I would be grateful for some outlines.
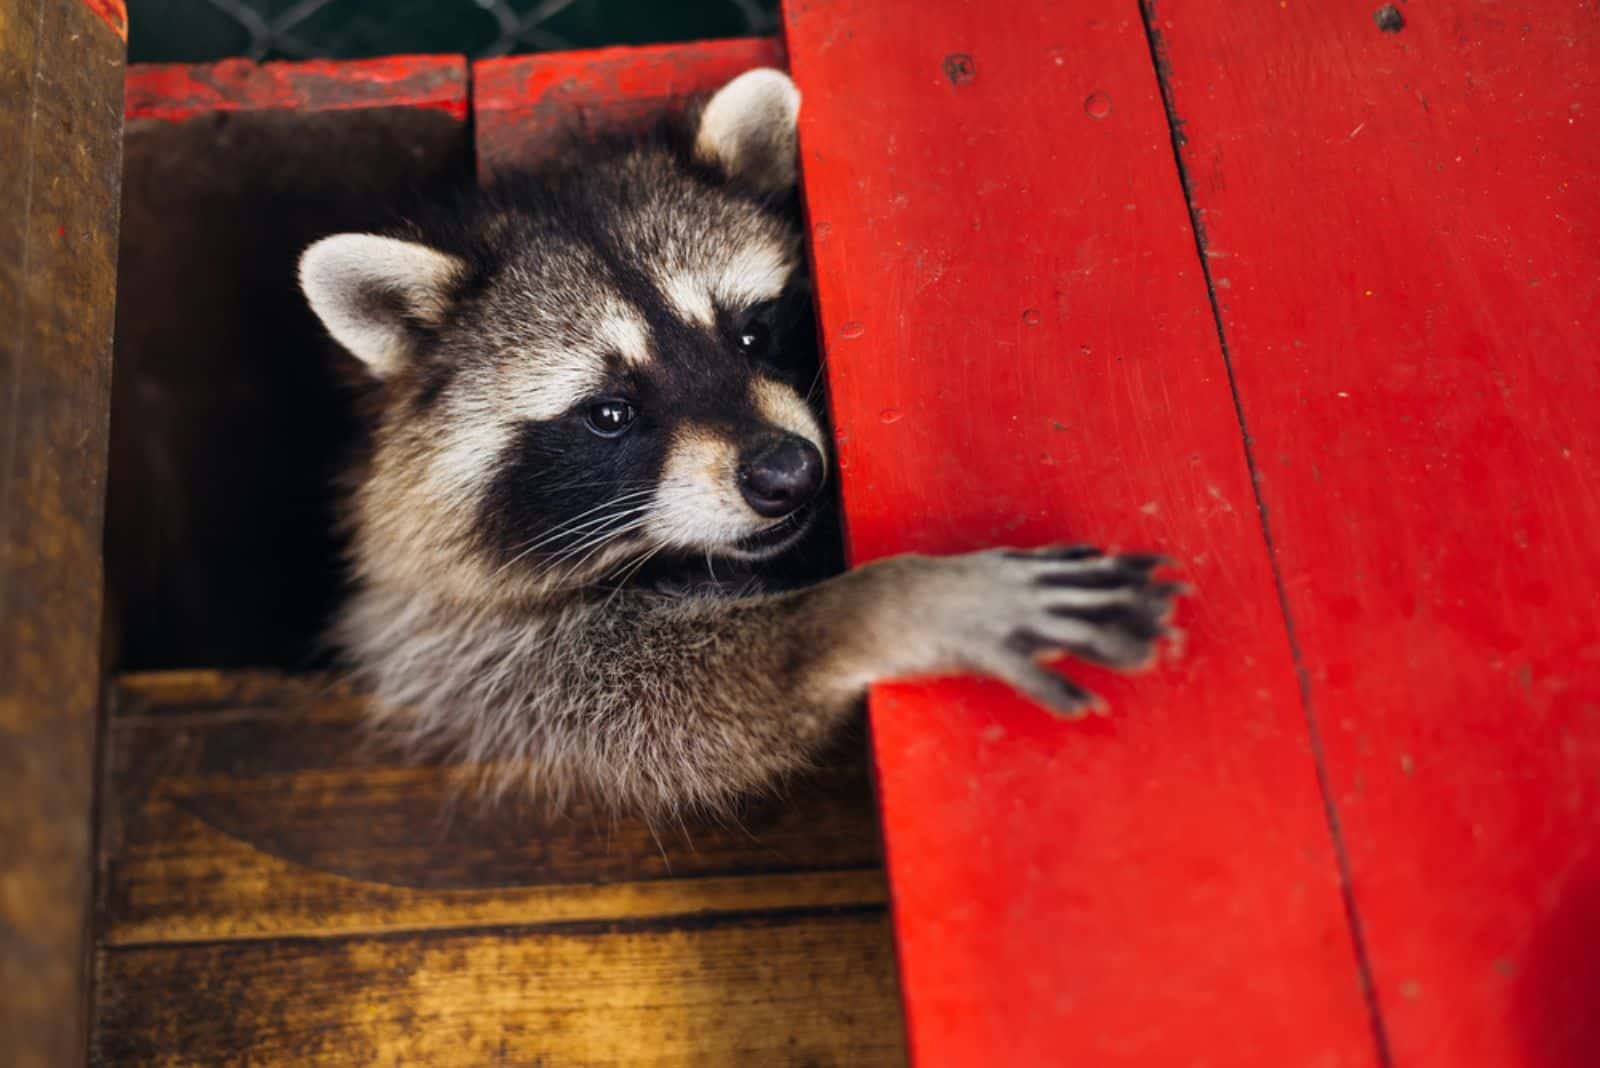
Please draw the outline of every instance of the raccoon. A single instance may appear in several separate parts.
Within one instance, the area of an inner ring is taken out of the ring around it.
[[[486,773],[491,792],[526,791],[556,803],[578,792],[650,818],[719,812],[812,762],[877,680],[975,671],[1001,679],[1059,714],[1097,708],[1093,695],[1041,662],[1062,653],[1127,670],[1146,664],[1164,633],[1179,587],[1156,577],[1163,559],[1078,546],[995,550],[945,558],[903,555],[805,583],[790,568],[827,514],[830,444],[823,427],[796,192],[798,91],[783,72],[757,69],[733,80],[697,109],[651,134],[600,144],[382,234],[339,234],[314,243],[302,256],[299,281],[315,315],[377,382],[371,450],[352,474],[348,513],[352,591],[332,634],[356,678],[373,692],[374,716],[421,748],[441,748]]]

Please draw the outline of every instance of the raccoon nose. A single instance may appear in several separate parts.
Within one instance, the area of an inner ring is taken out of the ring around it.
[[[751,508],[762,517],[775,518],[788,515],[809,501],[817,492],[823,482],[824,466],[821,454],[811,443],[797,436],[788,435],[750,455],[742,463],[738,472],[738,483],[743,496]]]

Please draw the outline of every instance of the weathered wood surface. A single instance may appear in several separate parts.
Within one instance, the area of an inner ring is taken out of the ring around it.
[[[389,108],[436,110],[460,120],[467,114],[466,60],[458,56],[392,56],[360,60],[255,63],[241,58],[206,64],[142,64],[129,71],[125,105],[128,120],[151,118],[179,121],[216,112],[279,110],[300,112]]]
[[[1151,6],[1191,191],[1303,673],[1308,712],[1321,734],[1378,1005],[1395,1065],[1587,1067],[1600,1063],[1600,325],[1600,28],[1592,2],[1402,3],[1383,29],[1367,3],[1230,4],[1219,0],[1159,0]]]
[[[784,53],[778,39],[756,38],[508,57],[476,61],[473,65],[473,103],[479,175],[485,179],[509,168],[532,165],[554,157],[575,139],[618,132],[681,108],[689,99],[711,92],[744,71],[761,66],[784,66]]]
[[[622,1064],[896,1064],[901,1036],[875,820],[860,738],[848,739],[823,770],[724,825],[659,827],[578,810],[558,818],[525,806],[486,811],[471,800],[454,768],[407,765],[361,738],[361,698],[322,678],[200,671],[149,674],[121,679],[107,728],[101,845],[96,1064],[213,1064],[245,1051],[271,1064],[496,1063]]]
[[[873,807],[859,736],[815,775],[723,826],[659,827],[579,808],[555,818],[531,806],[486,812],[449,767],[408,765],[364,739],[360,729],[361,699],[328,683],[266,674],[158,673],[123,680],[108,727],[100,915],[103,942],[124,944],[623,918],[705,910],[747,910],[828,905],[873,906],[884,901]]]
[[[936,552],[1081,540],[1172,553],[1197,591],[1177,619],[1187,635],[1183,655],[1134,680],[1070,666],[1110,700],[1111,718],[1061,722],[998,686],[975,682],[884,688],[873,696],[873,729],[911,1050],[922,1065],[1373,1065],[1375,1053],[1282,616],[1144,29],[1136,6],[1052,1],[989,5],[793,0],[785,7],[791,67],[803,97],[800,141],[850,546],[857,561],[905,550]]]
[[[22,1068],[79,1064],[83,1057],[87,910],[91,865],[91,803],[100,657],[101,539],[120,168],[123,42],[110,25],[77,0],[0,0],[0,1060]]]
[[[369,938],[150,947],[107,952],[102,965],[106,987],[92,1064],[98,1066],[326,1065],[467,1068],[519,1065],[714,1068],[721,1066],[872,1068],[902,1064],[888,923],[880,909],[748,917],[712,917],[652,923],[491,930]]]

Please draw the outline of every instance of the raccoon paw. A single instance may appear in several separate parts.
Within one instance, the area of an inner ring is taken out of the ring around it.
[[[1063,654],[1128,672],[1146,667],[1154,658],[1157,641],[1167,635],[1176,597],[1187,591],[1182,584],[1155,579],[1155,571],[1171,562],[1162,556],[1143,554],[1110,555],[1090,546],[1057,546],[1027,551],[1001,550],[969,558],[993,570],[988,579],[1002,596],[990,598],[990,615],[980,641],[988,647],[974,657],[976,668],[1002,679],[1060,715],[1079,715],[1086,711],[1105,712],[1104,702],[1086,689],[1041,662]]]

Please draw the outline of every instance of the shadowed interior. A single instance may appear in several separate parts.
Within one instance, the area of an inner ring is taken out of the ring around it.
[[[358,375],[308,311],[295,282],[295,260],[307,243],[330,232],[381,227],[420,196],[470,179],[470,137],[463,125],[438,110],[385,108],[338,111],[206,114],[181,122],[134,120],[127,129],[106,537],[109,662],[127,671],[161,667],[269,665],[297,668],[315,662],[322,625],[339,593],[337,549],[331,531],[332,480],[351,441],[351,397]]]

